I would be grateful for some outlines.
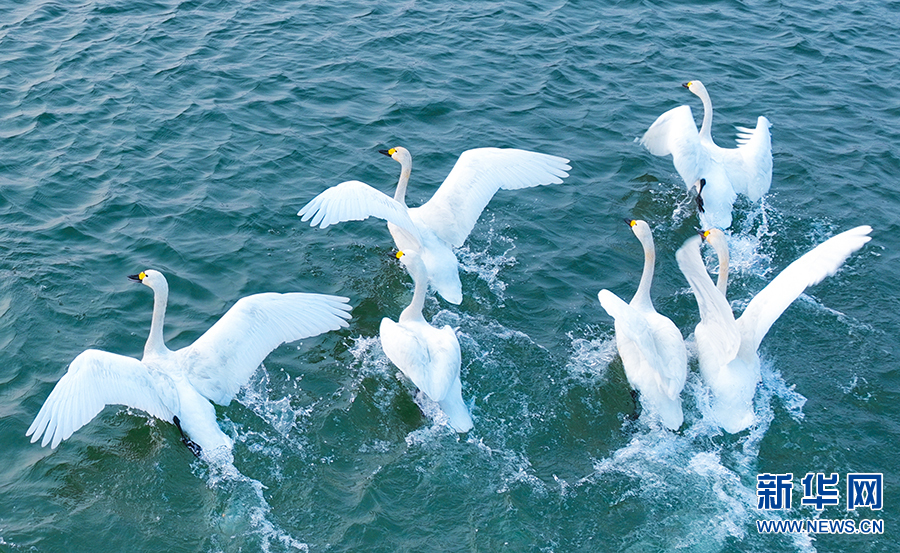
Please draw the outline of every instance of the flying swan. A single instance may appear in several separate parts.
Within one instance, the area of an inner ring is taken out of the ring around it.
[[[714,143],[710,133],[713,111],[709,95],[703,84],[696,79],[682,85],[702,99],[704,110],[702,124],[698,134],[690,106],[684,105],[672,109],[659,116],[639,141],[653,154],[659,156],[672,155],[675,167],[688,189],[697,187],[701,210],[699,217],[704,230],[715,227],[726,229],[731,225],[733,204],[737,194],[745,194],[752,201],[758,201],[770,188],[772,176],[772,164],[770,123],[765,116],[758,117],[755,130],[738,126],[737,148],[721,148]],[[699,186],[701,178],[705,179],[705,186]]]
[[[870,240],[871,226],[863,225],[834,236],[799,258],[786,268],[750,301],[742,315],[736,320],[723,292],[727,281],[727,264],[720,263],[719,287],[714,285],[701,258],[700,250],[701,236],[690,237],[676,253],[677,264],[690,284],[697,301],[701,319],[695,330],[701,376],[712,391],[712,410],[717,423],[728,433],[738,433],[756,422],[752,403],[757,384],[761,378],[758,347],[771,326],[791,303],[808,287],[835,273],[849,256]],[[724,233],[716,230],[703,233],[705,238],[712,241],[717,252],[728,251]]]
[[[650,295],[650,289],[654,272],[655,250],[651,230],[647,223],[641,220],[626,221],[643,246],[644,252],[644,268],[638,288],[632,300],[628,304],[607,289],[601,290],[598,295],[601,305],[615,320],[616,343],[629,384],[639,393],[642,404],[650,411],[656,414],[667,428],[677,430],[682,425],[683,415],[680,395],[687,379],[687,353],[681,333],[672,321],[655,310]]]
[[[461,395],[460,367],[461,363],[460,347],[455,331],[449,326],[438,329],[428,323],[422,313],[427,287],[427,273],[421,257],[414,251],[405,252],[399,251],[396,256],[412,276],[415,286],[412,302],[402,312],[397,323],[385,316],[380,324],[380,337],[383,350],[389,359],[422,391],[432,400],[438,403],[441,409],[447,415],[451,428],[461,433],[469,431],[474,425]]]
[[[347,298],[317,294],[295,293],[265,293],[248,296],[239,300],[205,333],[192,344],[176,351],[169,350],[164,343],[163,326],[168,296],[168,285],[164,276],[156,270],[148,270],[128,277],[149,287],[154,291],[154,305],[150,331],[141,360],[104,351],[89,349],[77,356],[49,395],[26,434],[33,444],[43,436],[41,445],[53,448],[91,420],[107,405],[123,405],[142,410],[159,419],[173,422],[181,432],[182,440],[195,455],[221,447],[231,450],[233,442],[218,426],[212,402],[227,405],[269,353],[281,344],[345,327],[350,316]]]
[[[347,181],[326,190],[314,198],[298,212],[304,222],[312,218],[311,226],[327,227],[338,222],[361,220],[374,216],[388,221],[388,227],[399,251],[418,251],[426,268],[428,281],[445,300],[458,305],[462,300],[457,259],[452,249],[464,243],[484,208],[498,189],[518,189],[540,185],[561,183],[570,167],[566,158],[516,149],[480,148],[463,152],[449,174],[430,200],[419,207],[408,208],[405,199],[412,163],[410,153],[404,147],[378,151],[400,163],[401,173],[393,199],[361,181]]]

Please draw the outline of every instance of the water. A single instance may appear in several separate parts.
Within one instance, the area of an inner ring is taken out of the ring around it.
[[[708,1],[685,7],[653,2],[401,2],[163,2],[19,2],[0,6],[0,385],[0,551],[657,551],[894,551],[898,421],[898,232],[900,3]],[[673,256],[698,223],[671,161],[653,157],[634,142],[661,112],[687,102],[698,116],[701,103],[678,85],[691,78],[705,81],[716,107],[713,135],[722,146],[733,145],[734,128],[765,114],[773,123],[774,178],[764,203],[739,202],[735,212],[730,296],[737,311],[790,261],[832,234],[864,223],[874,226],[873,240],[836,275],[806,292],[776,323],[762,344],[763,380],[757,395],[758,426],[731,437],[707,423],[708,397],[693,362],[684,397],[686,426],[676,435],[630,417],[632,406],[609,319],[595,298],[602,287],[630,299],[641,271],[641,251],[622,217],[643,218],[653,227],[659,254],[653,299],[691,341],[697,307]],[[192,458],[172,425],[125,408],[110,407],[53,451],[28,442],[24,432],[69,362],[88,346],[139,357],[149,328],[150,293],[124,278],[147,267],[164,271],[172,289],[165,337],[172,348],[189,344],[241,296],[264,291],[312,291],[350,296],[355,312],[350,328],[276,349],[233,403],[216,409],[221,427],[236,440],[233,459],[212,465]],[[408,276],[388,255],[392,245],[383,223],[367,220],[320,230],[299,222],[296,211],[323,188],[355,178],[390,193],[399,167],[376,151],[404,145],[414,154],[410,206],[428,199],[463,150],[481,146],[516,147],[567,156],[574,166],[565,184],[496,194],[460,254],[465,300],[457,307],[430,297],[425,316],[459,328],[464,399],[471,404],[476,428],[466,436],[456,435],[386,360],[376,338],[381,317],[396,317],[412,296]],[[771,514],[756,510],[756,475],[763,472],[795,473],[795,504],[806,472],[884,472],[884,510],[801,507]],[[755,521],[816,518],[883,519],[884,535],[762,535]]]

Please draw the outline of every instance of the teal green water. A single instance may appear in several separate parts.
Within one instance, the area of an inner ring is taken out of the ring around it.
[[[15,2],[0,5],[0,473],[0,551],[730,551],[896,551],[900,377],[897,367],[900,134],[900,3],[707,1],[681,7],[650,1],[590,2],[172,2]],[[712,132],[722,146],[733,145],[734,125],[752,125],[759,114],[773,121],[774,178],[763,204],[737,203],[732,244],[734,277],[728,293],[737,311],[788,263],[830,235],[864,223],[874,226],[873,239],[834,276],[807,291],[776,323],[762,344],[763,380],[756,397],[758,426],[737,435],[722,435],[703,417],[707,396],[693,361],[684,396],[686,425],[677,435],[628,418],[632,405],[609,319],[595,297],[602,287],[629,299],[639,278],[643,254],[622,217],[645,218],[653,228],[659,253],[653,299],[691,341],[698,310],[673,254],[698,225],[692,204],[669,159],[655,158],[634,142],[661,112],[686,102],[699,114],[700,102],[679,85],[690,78],[705,81],[717,112]],[[264,291],[310,291],[346,295],[355,308],[350,328],[277,348],[233,403],[216,409],[221,427],[236,440],[233,465],[211,466],[191,456],[172,425],[122,407],[111,406],[54,451],[31,443],[23,434],[73,357],[89,347],[140,357],[149,327],[151,293],[124,278],[147,267],[164,271],[172,288],[165,337],[172,348],[189,344],[241,296]],[[427,200],[464,149],[485,146],[513,147],[566,156],[574,167],[563,185],[497,193],[459,253],[465,299],[458,307],[430,297],[425,316],[460,329],[463,396],[471,405],[476,428],[463,437],[442,426],[382,354],[377,336],[381,317],[397,315],[412,297],[409,277],[388,255],[393,245],[383,223],[373,220],[313,230],[295,215],[318,191],[354,178],[391,193],[399,167],[376,150],[398,145],[410,148],[414,159],[409,205]],[[884,510],[799,507],[799,478],[807,472],[884,473]],[[755,521],[816,518],[884,521],[883,535],[762,535]],[[756,509],[756,475],[765,472],[795,474],[794,509],[766,514]]]

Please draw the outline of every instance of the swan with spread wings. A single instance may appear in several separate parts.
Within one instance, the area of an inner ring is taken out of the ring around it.
[[[399,251],[417,251],[425,266],[429,282],[445,300],[458,305],[462,299],[457,259],[452,248],[462,246],[488,202],[499,189],[517,189],[549,184],[559,184],[568,174],[568,160],[560,157],[517,149],[479,148],[463,152],[449,174],[430,200],[419,207],[408,208],[405,200],[412,164],[410,152],[401,146],[379,151],[400,163],[402,172],[393,198],[360,181],[347,181],[326,190],[314,198],[298,212],[304,222],[311,219],[311,226],[327,227],[338,222],[362,220],[372,216],[387,220],[390,232]]]

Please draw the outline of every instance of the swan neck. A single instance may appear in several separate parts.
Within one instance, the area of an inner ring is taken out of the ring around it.
[[[162,286],[158,289],[154,289],[154,303],[150,331],[144,350],[144,357],[167,352],[168,350],[164,342],[163,331],[164,321],[167,303],[168,290],[166,286]]]
[[[641,238],[641,242],[644,250],[644,266],[640,282],[637,290],[631,302],[632,305],[643,305],[652,308],[652,301],[650,295],[650,290],[654,274],[655,260],[655,249],[652,236],[646,236]]]
[[[716,244],[716,248],[719,264],[718,276],[716,285],[724,297],[727,297],[726,292],[729,273],[729,253],[727,247],[723,247],[719,244]]]
[[[405,205],[405,196],[411,172],[411,162],[402,161],[401,164],[401,172],[396,191],[395,192],[394,199],[404,205]]]
[[[400,321],[424,320],[423,311],[427,287],[427,278],[423,275],[413,275],[413,279],[415,284],[415,288],[413,298],[409,306],[404,309],[400,316]]]
[[[705,89],[702,89],[698,95],[701,99],[703,104],[704,112],[703,118],[700,131],[700,138],[708,141],[712,141],[711,136],[711,124],[713,115],[713,111],[710,97]]]

